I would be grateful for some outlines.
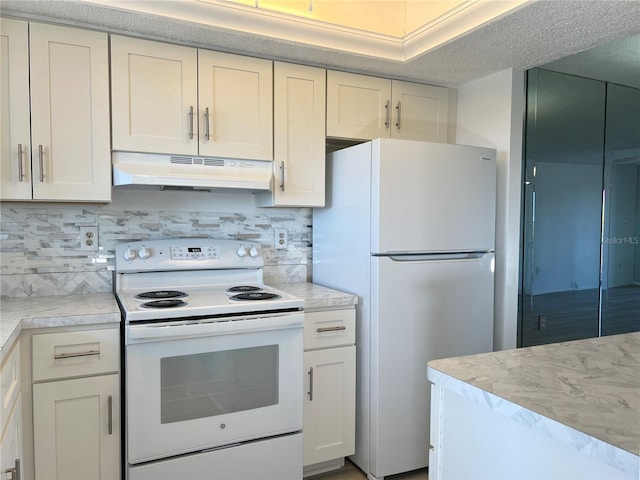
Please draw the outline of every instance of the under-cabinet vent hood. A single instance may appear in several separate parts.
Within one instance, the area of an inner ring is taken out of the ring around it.
[[[178,156],[155,154],[120,152],[112,152],[113,186],[152,186],[160,188],[213,189],[237,189],[249,191],[264,190],[269,190],[271,185],[272,171],[272,162],[268,161],[214,158],[204,157]]]

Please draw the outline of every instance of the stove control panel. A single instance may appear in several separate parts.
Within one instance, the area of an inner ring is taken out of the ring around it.
[[[231,269],[260,268],[264,266],[264,260],[259,243],[242,240],[226,240],[204,239],[170,239],[135,241],[116,245],[115,270],[122,273],[129,272],[164,271],[194,269],[200,270],[209,269]]]
[[[215,246],[209,246],[205,247],[197,246],[175,246],[170,249],[171,258],[175,260],[186,259],[218,259],[220,256],[219,249]]]

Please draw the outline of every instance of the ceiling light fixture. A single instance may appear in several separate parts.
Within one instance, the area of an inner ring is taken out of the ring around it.
[[[313,12],[314,9],[313,4],[313,0],[309,0],[308,10],[309,12]]]

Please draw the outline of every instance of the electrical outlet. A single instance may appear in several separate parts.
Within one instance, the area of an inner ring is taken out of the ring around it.
[[[288,233],[286,229],[282,228],[275,228],[275,237],[274,241],[275,245],[275,248],[279,250],[283,250],[288,248]]]
[[[97,226],[85,226],[80,228],[81,250],[94,251],[98,251],[98,230]]]

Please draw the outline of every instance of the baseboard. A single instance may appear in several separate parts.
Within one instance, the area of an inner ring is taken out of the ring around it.
[[[303,477],[306,477],[335,470],[343,467],[345,462],[344,457],[336,459],[327,461],[303,467]]]

